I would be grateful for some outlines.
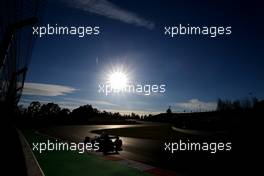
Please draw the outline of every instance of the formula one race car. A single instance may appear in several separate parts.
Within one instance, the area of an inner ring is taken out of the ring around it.
[[[84,142],[85,143],[91,142],[94,146],[95,143],[98,143],[99,148],[100,149],[96,151],[99,152],[103,152],[104,154],[113,153],[113,152],[118,153],[120,151],[122,151],[122,140],[117,136],[109,135],[104,133],[98,136],[95,136],[95,138],[91,139],[89,137],[85,137]]]

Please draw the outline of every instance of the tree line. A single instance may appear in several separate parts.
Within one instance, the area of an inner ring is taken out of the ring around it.
[[[41,104],[41,103],[37,101],[34,101],[30,103],[30,104],[27,108],[22,111],[22,114],[27,117],[38,118],[46,118],[51,117],[49,118],[61,117],[63,118],[72,117],[76,119],[86,118],[105,117],[116,119],[140,119],[144,117],[135,113],[127,114],[121,114],[118,112],[113,112],[101,111],[89,104],[80,106],[81,107],[76,108],[71,111],[67,108],[61,108],[58,104],[54,103]]]

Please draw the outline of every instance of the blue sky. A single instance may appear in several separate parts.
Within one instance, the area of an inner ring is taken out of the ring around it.
[[[36,40],[28,73],[21,103],[25,105],[34,100],[42,102],[57,102],[63,107],[74,108],[83,104],[91,104],[101,110],[125,112],[150,113],[164,112],[170,105],[174,111],[193,111],[198,110],[198,106],[204,110],[214,109],[217,98],[239,99],[248,97],[250,92],[260,99],[264,98],[264,85],[263,81],[264,69],[263,53],[261,45],[263,41],[263,23],[259,23],[263,18],[260,7],[253,0],[249,5],[241,2],[231,2],[191,1],[178,2],[172,1],[142,1],[135,3],[135,1],[121,1],[100,0],[91,5],[89,0],[82,1],[59,0],[61,1],[48,1],[43,12],[41,25],[56,24],[63,26],[100,26],[100,35],[81,38],[74,36],[45,36]],[[98,85],[106,75],[107,71],[111,69],[111,65],[124,66],[136,83],[142,82],[150,84],[166,84],[166,93],[148,96],[131,94],[106,96],[98,93]],[[196,26],[232,26],[232,35],[213,38],[202,36],[180,36],[176,38],[169,38],[164,35],[164,26],[177,25],[181,23]]]

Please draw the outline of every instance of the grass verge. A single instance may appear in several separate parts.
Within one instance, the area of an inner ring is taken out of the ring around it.
[[[78,152],[68,151],[47,151],[40,154],[38,151],[33,151],[43,171],[46,176],[56,176],[60,175],[67,176],[85,176],[89,175],[102,176],[110,175],[117,176],[115,175],[138,176],[144,176],[148,174],[138,170],[120,164],[113,161],[105,160],[97,156],[85,153],[80,155]],[[24,130],[23,132],[32,149],[32,143],[47,142],[48,139],[54,142],[56,141],[35,133],[31,130]]]

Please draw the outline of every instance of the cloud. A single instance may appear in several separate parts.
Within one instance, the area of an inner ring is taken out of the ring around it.
[[[23,95],[29,95],[46,96],[57,96],[64,95],[70,93],[71,93],[77,90],[77,89],[68,86],[56,85],[52,84],[34,83],[26,83],[24,84]]]
[[[186,110],[198,111],[199,110],[215,110],[216,108],[216,102],[204,102],[197,99],[192,99],[187,102],[185,102],[175,103],[174,105],[179,108]]]
[[[131,24],[135,24],[133,25],[144,27],[148,29],[153,29],[155,25],[154,24],[154,23],[145,19],[134,13],[121,8],[107,0],[61,0],[65,2],[70,6],[87,12],[88,12],[103,16],[112,19],[120,21],[126,23]]]
[[[63,100],[69,101],[69,102],[81,105],[84,104],[99,105],[114,106],[120,106],[117,104],[111,103],[111,102],[100,100],[88,100],[84,99],[72,98],[66,98]]]

